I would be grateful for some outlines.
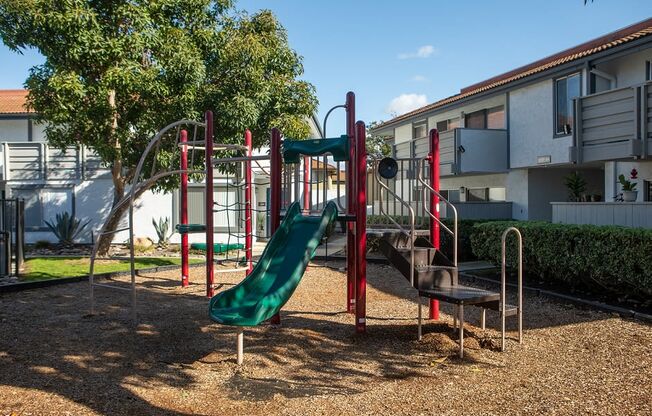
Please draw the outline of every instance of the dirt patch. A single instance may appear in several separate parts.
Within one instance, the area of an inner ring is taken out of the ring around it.
[[[346,274],[323,267],[310,267],[297,290],[282,312],[282,326],[263,325],[245,330],[245,365],[235,365],[235,329],[215,324],[208,319],[203,268],[191,268],[191,287],[182,290],[178,270],[138,276],[138,326],[131,326],[128,292],[97,290],[98,315],[88,316],[88,284],[82,283],[0,295],[0,414],[211,414],[496,414],[539,413],[651,414],[652,379],[652,328],[642,323],[533,296],[526,297],[524,345],[514,342],[515,320],[507,319],[510,332],[506,353],[499,353],[498,315],[488,312],[486,332],[478,328],[479,312],[469,307],[465,359],[457,359],[456,333],[452,331],[451,307],[444,306],[441,321],[427,323],[422,341],[416,341],[416,294],[391,266],[368,265],[368,333],[355,335],[352,316],[344,312]],[[242,280],[242,272],[216,275],[221,291]],[[126,286],[128,276],[111,283]]]

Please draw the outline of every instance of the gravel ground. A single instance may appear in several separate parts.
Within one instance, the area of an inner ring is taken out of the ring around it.
[[[192,285],[185,290],[178,287],[178,272],[152,274],[139,277],[139,326],[130,325],[127,293],[98,289],[100,314],[88,317],[87,286],[86,282],[0,295],[0,414],[112,414],[219,414],[314,414],[652,414],[652,326],[536,297],[526,297],[524,345],[509,340],[507,353],[497,352],[498,331],[481,331],[478,326],[479,313],[469,307],[465,359],[456,359],[457,347],[449,308],[444,306],[441,321],[428,323],[423,341],[416,342],[416,296],[405,280],[390,266],[368,265],[368,332],[355,336],[352,316],[343,312],[346,274],[323,267],[310,267],[295,294],[282,311],[282,326],[263,325],[245,331],[245,365],[235,365],[235,329],[214,324],[208,319],[202,268],[192,268]],[[239,281],[243,274],[218,274],[216,280],[225,288]],[[488,328],[498,327],[497,315],[488,313]],[[513,317],[510,330],[516,329]]]

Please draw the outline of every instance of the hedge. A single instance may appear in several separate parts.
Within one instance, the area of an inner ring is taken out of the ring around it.
[[[524,245],[523,254],[524,267],[527,274],[536,276],[544,281],[561,283],[567,286],[588,288],[598,293],[606,291],[622,296],[631,296],[639,298],[646,298],[652,295],[652,230],[606,226],[556,224],[544,222],[533,222],[502,221],[476,224],[471,235],[471,245],[473,253],[479,258],[491,261],[499,265],[501,261],[501,235],[508,226],[515,226],[522,232]],[[507,259],[509,265],[514,266],[517,262],[515,237],[509,236]]]
[[[458,221],[458,261],[468,261],[477,259],[472,251],[470,238],[476,224],[488,222],[494,222],[498,220],[477,219],[477,220],[464,219]],[[440,228],[440,245],[445,255],[451,259],[453,256],[453,249],[452,236],[442,228]],[[376,225],[385,225],[389,222],[385,216],[379,215],[369,215],[367,218],[367,224],[371,226]],[[400,224],[408,224],[409,220],[408,216],[393,216],[392,218]],[[453,221],[449,219],[442,219],[443,223],[452,230],[453,228]],[[417,224],[416,229],[429,229],[428,221],[421,225]]]

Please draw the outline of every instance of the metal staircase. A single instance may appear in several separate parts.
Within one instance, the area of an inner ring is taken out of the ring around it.
[[[413,207],[394,192],[380,178],[391,179],[396,175],[396,169],[381,165],[385,160],[374,163],[374,177],[379,186],[381,202],[385,191],[408,209],[410,227],[406,229],[385,212],[381,203],[380,212],[390,220],[396,228],[391,230],[379,230],[375,233],[380,237],[379,248],[392,265],[403,275],[418,292],[418,340],[422,338],[422,298],[434,299],[455,305],[454,325],[459,331],[459,357],[463,358],[464,348],[464,306],[475,306],[481,308],[481,327],[485,330],[486,310],[495,310],[500,313],[502,338],[501,349],[505,350],[505,317],[512,316],[519,316],[519,344],[522,338],[522,242],[520,232],[512,227],[505,231],[502,241],[503,253],[502,280],[500,293],[459,284],[458,279],[457,254],[457,212],[454,205],[444,198],[433,188],[423,180],[421,165],[424,158],[416,161],[419,182],[422,186],[425,201],[426,191],[434,194],[452,210],[454,218],[452,230],[424,206],[424,210],[433,221],[437,221],[442,228],[453,237],[454,247],[452,261],[442,251],[434,247],[429,239],[423,236],[430,235],[428,231],[415,229],[415,213]],[[519,240],[519,263],[518,306],[506,305],[506,270],[505,253],[506,237],[511,232],[515,232]]]

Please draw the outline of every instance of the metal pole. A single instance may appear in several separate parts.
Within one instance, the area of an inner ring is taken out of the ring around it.
[[[348,215],[355,215],[355,196],[356,183],[355,174],[356,142],[355,133],[356,129],[355,118],[355,94],[349,91],[346,96],[346,131],[349,141],[349,160],[346,165],[346,185],[347,189],[346,194],[346,207]],[[351,222],[347,222],[347,229],[346,233],[347,237],[347,254],[346,258],[347,264],[347,302],[346,309],[348,313],[354,313],[355,309],[356,296],[355,292],[356,270],[356,254],[354,226],[360,220],[356,218],[356,223]]]
[[[440,161],[439,134],[436,128],[430,131],[430,174],[431,186],[437,193],[430,192],[430,212],[434,215],[436,219],[440,219],[439,198],[437,194],[440,190]],[[440,226],[437,220],[430,218],[430,235],[433,246],[438,250],[440,249]],[[435,299],[430,299],[429,306],[429,319],[439,320],[439,301]]]
[[[182,145],[181,150],[180,168],[182,171],[180,189],[181,209],[180,216],[182,225],[188,225],[188,219],[188,148],[186,145]],[[189,241],[187,232],[186,233],[181,234],[181,257],[182,265],[181,269],[182,279],[181,283],[182,287],[187,287],[189,284]],[[187,132],[185,129],[180,131],[180,142],[183,144],[187,142]]]
[[[355,203],[356,209],[355,236],[356,244],[355,263],[356,271],[355,275],[356,285],[355,301],[356,321],[356,330],[359,334],[366,332],[366,220],[366,173],[367,157],[365,144],[366,136],[366,128],[364,122],[358,121],[355,126],[356,148],[356,199]]]
[[[281,147],[281,134],[279,130],[274,128],[271,133],[270,147],[271,167],[270,189],[271,195],[271,208],[270,206],[271,224],[271,236],[279,228],[280,224],[281,198],[281,170],[282,170],[280,149]],[[280,314],[276,313],[269,321],[273,324],[280,324]]]
[[[311,191],[310,176],[309,172],[310,166],[309,166],[311,157],[305,156],[303,159],[304,163],[303,170],[303,208],[306,213],[310,213],[311,209],[311,197],[310,193]]]
[[[205,113],[205,156],[206,178],[205,213],[206,241],[206,291],[207,297],[212,297],[214,294],[213,282],[214,284],[214,217],[213,213],[214,201],[214,171],[212,162],[213,150],[213,114],[210,110]]]
[[[252,251],[253,247],[252,222],[253,211],[252,202],[252,162],[250,160],[245,162],[245,241],[245,245],[247,268],[247,275],[253,270]],[[252,135],[250,131],[246,129],[244,139],[248,157],[252,157]]]

